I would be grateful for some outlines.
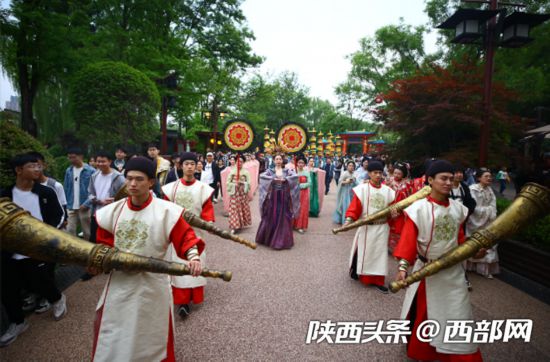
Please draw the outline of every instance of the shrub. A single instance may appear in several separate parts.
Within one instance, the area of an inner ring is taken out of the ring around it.
[[[88,65],[76,74],[72,80],[71,87],[73,115],[78,129],[77,134],[82,141],[89,142],[94,148],[94,152],[101,149],[108,150],[113,150],[115,145],[134,146],[156,139],[160,132],[158,117],[160,110],[160,96],[155,84],[143,73],[121,62],[101,62]]]
[[[0,121],[0,188],[4,188],[13,184],[15,180],[15,177],[11,168],[10,161],[15,155],[27,152],[33,151],[42,153],[52,169],[56,169],[56,164],[52,156],[40,142],[14,124],[8,121]]]
[[[517,234],[513,236],[514,239],[525,242],[540,249],[550,251],[550,215],[548,215],[528,225],[520,230]],[[499,215],[513,202],[506,199],[497,198],[497,214]]]

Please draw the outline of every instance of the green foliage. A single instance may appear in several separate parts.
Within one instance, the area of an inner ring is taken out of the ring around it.
[[[62,156],[60,156],[54,157],[54,164],[52,165],[48,164],[48,173],[58,181],[61,183],[63,183],[65,175],[65,172],[70,165],[70,161],[68,159],[66,155]]]
[[[425,59],[425,54],[423,46],[423,36],[426,30],[423,26],[414,27],[404,24],[401,18],[400,23],[396,25],[388,25],[378,29],[373,37],[366,37],[360,40],[360,50],[354,53],[350,57],[352,67],[347,80],[336,88],[336,92],[340,100],[340,106],[355,116],[362,115],[366,107],[374,104],[374,100],[377,95],[387,91],[393,81],[405,78],[413,74],[418,69]]]
[[[548,215],[530,224],[512,237],[516,240],[521,241],[544,250],[550,251],[550,215]],[[510,200],[501,198],[497,198],[497,215],[499,215],[513,202]]]
[[[510,107],[514,112],[522,117],[533,119],[537,117],[536,107],[550,107],[550,76],[547,59],[550,52],[550,22],[548,21],[532,29],[530,36],[536,40],[520,48],[497,48],[495,54],[494,79],[499,81],[515,92],[516,96],[510,103]],[[438,44],[445,64],[449,64],[453,61],[460,61],[467,54],[470,59],[476,59],[479,64],[483,63],[483,51],[474,46],[454,44],[450,42],[455,34],[454,30],[439,30],[440,40]],[[457,0],[427,0],[425,10],[430,19],[430,26],[434,27],[441,23],[453,14],[458,7],[480,9],[479,3],[467,3]],[[520,11],[530,13],[550,13],[550,3],[546,0],[527,0],[520,2],[527,6]],[[502,5],[499,8],[506,8],[509,13],[518,10]]]
[[[229,91],[219,91],[218,86],[237,90],[239,74],[244,68],[257,66],[263,59],[254,54],[249,43],[254,37],[248,28],[238,0],[105,0],[72,2],[58,0],[34,1],[12,0],[8,9],[0,9],[0,61],[3,68],[19,90],[24,104],[22,127],[36,133],[43,142],[51,143],[60,142],[62,135],[79,131],[79,115],[71,115],[69,88],[75,74],[89,64],[104,61],[121,61],[137,69],[157,83],[161,96],[175,97],[177,106],[169,111],[183,127],[192,121],[194,113],[201,111],[201,101],[212,93],[224,100],[231,95]],[[175,71],[178,79],[178,88],[167,88],[161,81],[170,71]]]
[[[261,76],[257,75],[251,79],[244,85],[239,97],[235,112],[239,116],[249,120],[259,129],[266,127],[276,129],[285,122],[290,121],[301,123],[306,123],[306,115],[309,109],[310,100],[308,96],[309,89],[299,83],[297,76],[293,73],[282,73],[272,81],[265,79]]]
[[[123,63],[115,62],[99,62],[86,67],[74,77],[72,84],[73,112],[78,129],[78,134],[80,139],[91,143],[97,149],[112,149],[117,145],[122,145],[126,147],[135,146],[156,138],[159,127],[156,117],[160,108],[160,97],[154,83],[141,72]]]
[[[44,155],[46,161],[52,168],[56,168],[56,163],[51,155],[41,143],[33,137],[12,123],[7,121],[0,121],[0,129],[2,130],[0,133],[0,188],[4,188],[7,187],[15,182],[15,178],[10,163],[12,158],[16,155],[32,151],[39,152]]]

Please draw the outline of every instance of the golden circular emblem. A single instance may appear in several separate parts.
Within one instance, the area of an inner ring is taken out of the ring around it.
[[[235,151],[244,151],[251,147],[253,143],[254,139],[254,132],[252,126],[245,121],[241,120],[236,120],[234,121],[230,121],[226,124],[224,132],[224,140],[227,147]]]
[[[307,133],[306,129],[302,126],[298,124],[292,123],[284,125],[279,129],[277,138],[277,142],[279,146],[284,152],[289,153],[296,153],[302,151],[306,147],[307,143]]]

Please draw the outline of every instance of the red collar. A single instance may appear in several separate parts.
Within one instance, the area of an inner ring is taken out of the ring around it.
[[[447,207],[451,204],[450,203],[448,199],[444,201],[440,201],[436,200],[430,196],[428,196],[427,199],[429,201],[442,206]]]
[[[195,177],[192,181],[188,181],[183,178],[179,179],[181,180],[182,184],[186,186],[190,186],[194,184],[196,181]]]
[[[380,187],[381,189],[382,183],[379,185],[378,186],[374,184],[369,180],[369,184],[373,187],[379,189]]]
[[[152,194],[150,193],[149,192],[149,197],[146,201],[145,203],[140,206],[136,206],[132,204],[131,199],[131,197],[128,197],[127,200],[127,204],[130,209],[134,211],[139,211],[145,208],[152,202],[153,198]]]

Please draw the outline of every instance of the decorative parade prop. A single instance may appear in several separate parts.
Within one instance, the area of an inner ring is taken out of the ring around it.
[[[186,265],[134,254],[121,251],[115,248],[104,245],[91,243],[71,235],[46,224],[34,218],[7,198],[1,198],[0,203],[0,249],[22,254],[40,260],[52,262],[68,263],[95,268],[101,272],[108,272],[112,270],[131,272],[143,272],[162,273],[172,275],[190,275],[190,270]],[[203,269],[201,275],[205,277],[218,278],[228,281],[232,279],[232,273],[228,271],[219,271]]]
[[[434,261],[428,263],[421,269],[412,273],[403,280],[390,282],[390,290],[394,293],[405,287],[417,282],[442,270],[460,263],[477,254],[481,248],[489,249],[501,239],[514,234],[520,229],[537,218],[546,215],[550,212],[550,189],[534,183],[527,183],[510,206],[486,228],[475,232],[462,244],[449,251]]]
[[[253,128],[250,123],[241,119],[237,119],[228,121],[225,125],[223,136],[224,141],[227,147],[232,150],[238,152],[243,152],[248,150],[253,147],[254,141],[254,132]]]
[[[360,227],[388,217],[391,215],[392,210],[401,211],[408,207],[414,202],[424,198],[431,194],[431,186],[425,186],[424,188],[397,203],[366,217],[358,220],[347,225],[338,228],[332,229],[332,233],[336,234],[340,232],[346,231]]]
[[[193,227],[196,227],[200,229],[205,230],[220,237],[226,239],[242,244],[252,249],[256,249],[257,245],[247,240],[236,235],[232,234],[228,231],[220,229],[213,224],[205,221],[201,219],[188,210],[185,210],[182,215],[183,218],[187,223]],[[116,202],[117,201],[128,196],[126,186],[125,184],[116,194],[114,198]]]
[[[243,164],[244,160],[240,161],[241,155],[238,153],[251,149],[254,143],[254,131],[252,125],[247,121],[240,119],[236,119],[227,122],[224,129],[224,141],[227,147],[233,151],[237,152],[236,156],[237,180],[240,180],[240,172],[239,163]],[[251,243],[245,240],[241,238],[236,239],[231,239],[254,249],[256,248],[256,244]],[[228,235],[235,236],[230,234]],[[246,241],[246,243],[242,242]]]
[[[280,127],[277,133],[277,143],[279,147],[283,152],[291,154],[295,154],[301,152],[306,148],[308,141],[308,134],[306,128],[299,124],[295,123],[286,123]]]

